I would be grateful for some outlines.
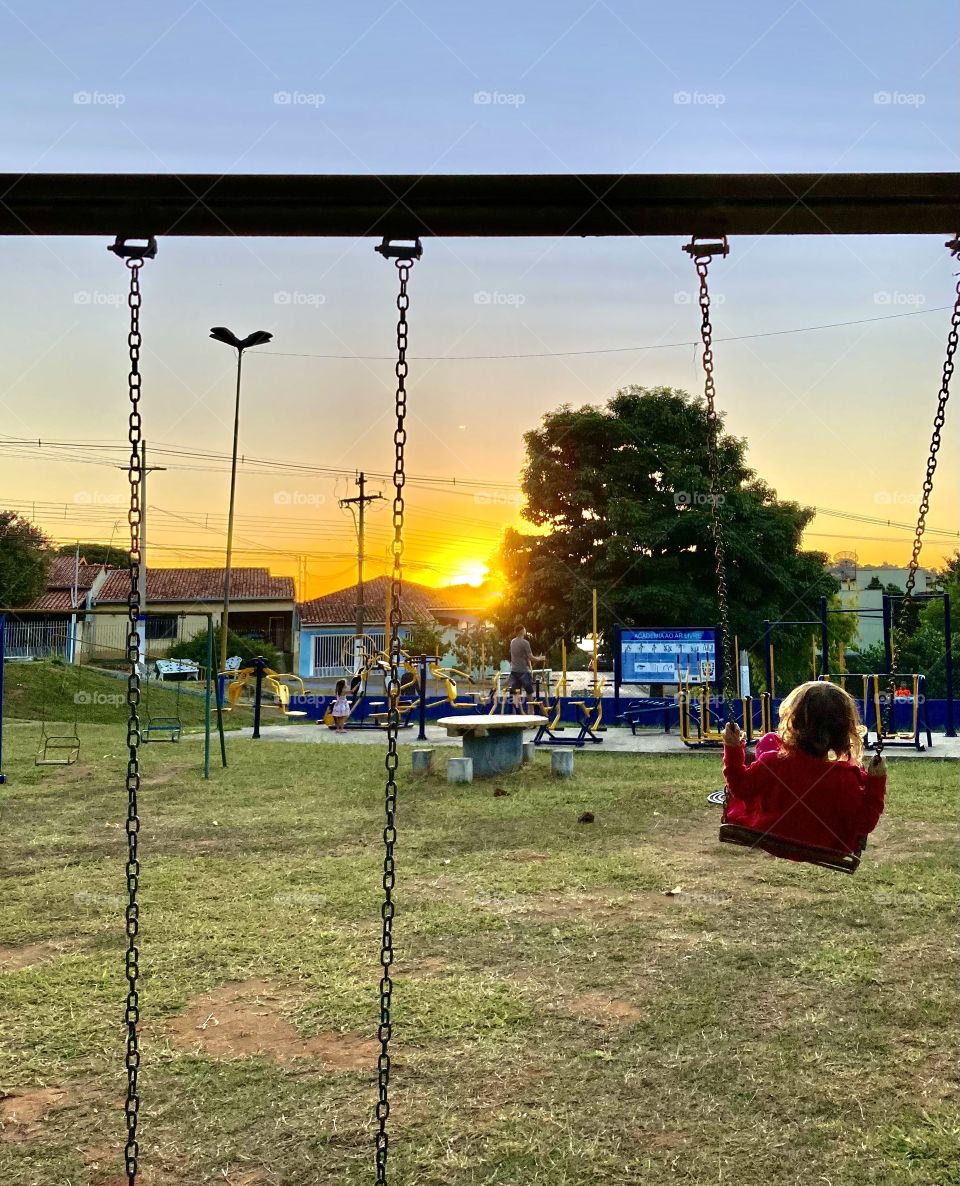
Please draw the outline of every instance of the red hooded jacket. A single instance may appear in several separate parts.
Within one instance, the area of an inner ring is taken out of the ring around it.
[[[864,837],[874,830],[884,809],[886,776],[869,776],[861,766],[848,760],[831,761],[813,757],[800,750],[784,747],[777,733],[768,733],[757,743],[755,760],[747,767],[744,744],[723,747],[723,769],[728,791],[725,820],[797,842],[845,852],[858,851]]]

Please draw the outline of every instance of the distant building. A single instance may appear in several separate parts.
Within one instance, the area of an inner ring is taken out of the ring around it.
[[[101,564],[88,565],[84,560],[73,555],[57,555],[51,560],[44,592],[21,608],[28,610],[42,611],[42,615],[26,617],[18,621],[13,613],[7,617],[5,628],[5,654],[8,659],[46,658],[55,655],[71,657],[75,648],[83,655],[88,624],[81,611],[90,606],[109,575],[110,569]]]
[[[225,573],[223,568],[148,568],[146,581],[147,607],[151,614],[146,623],[148,658],[163,657],[177,641],[188,640],[207,628],[206,613],[212,614],[215,629],[221,623]],[[266,567],[234,567],[231,572],[229,628],[231,632],[255,641],[267,641],[279,651],[291,653],[294,649],[293,623],[295,596],[293,578],[272,576]],[[92,649],[97,658],[106,659],[123,650],[127,616],[118,608],[127,600],[130,578],[128,569],[113,569],[94,597],[96,608],[118,607],[117,616],[107,615],[91,618],[96,633]]]
[[[904,590],[909,572],[908,567],[888,564],[872,565],[859,565],[855,553],[842,553],[834,558],[834,564],[828,569],[841,585],[839,596],[842,608],[861,611],[857,616],[857,633],[849,647],[858,650],[883,641],[882,607],[883,597],[889,586]],[[915,593],[923,593],[931,590],[936,575],[932,569],[918,568],[914,589]]]
[[[299,673],[303,678],[344,676],[352,672],[352,647],[355,634],[358,585],[351,586],[296,605],[299,640]],[[402,637],[417,618],[425,617],[444,627],[444,642],[451,647],[457,631],[480,620],[482,615],[463,588],[435,588],[405,581],[401,601]],[[385,649],[387,602],[390,578],[382,576],[364,583],[364,633],[375,647]]]

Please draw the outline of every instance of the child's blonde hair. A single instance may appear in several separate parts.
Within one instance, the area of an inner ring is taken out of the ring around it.
[[[778,734],[786,747],[798,749],[814,757],[824,759],[831,754],[857,762],[862,758],[864,729],[861,723],[856,702],[842,687],[825,681],[804,682],[785,697],[780,706]]]

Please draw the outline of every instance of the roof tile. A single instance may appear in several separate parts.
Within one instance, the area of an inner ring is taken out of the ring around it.
[[[298,603],[297,608],[302,625],[341,625],[355,623],[358,586],[354,585],[305,602]],[[464,606],[462,593],[451,593],[444,589],[404,581],[401,601],[403,621],[410,622],[417,616],[439,610],[463,610],[468,614],[474,612]],[[391,578],[381,576],[364,583],[365,618],[370,623],[383,624],[385,620],[387,593]]]
[[[147,602],[162,603],[220,602],[223,598],[225,569],[221,568],[147,568]],[[258,600],[273,600],[290,601],[294,600],[294,583],[292,577],[272,576],[267,568],[251,567],[238,567],[231,570],[231,601]],[[97,604],[125,602],[129,588],[129,569],[116,569],[111,572],[96,598]]]

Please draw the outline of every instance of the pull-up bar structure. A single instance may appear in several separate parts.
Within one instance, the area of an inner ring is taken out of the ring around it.
[[[923,234],[955,233],[960,225],[960,173],[759,174],[314,175],[0,174],[0,235],[47,235],[363,237],[382,236],[518,237]]]

